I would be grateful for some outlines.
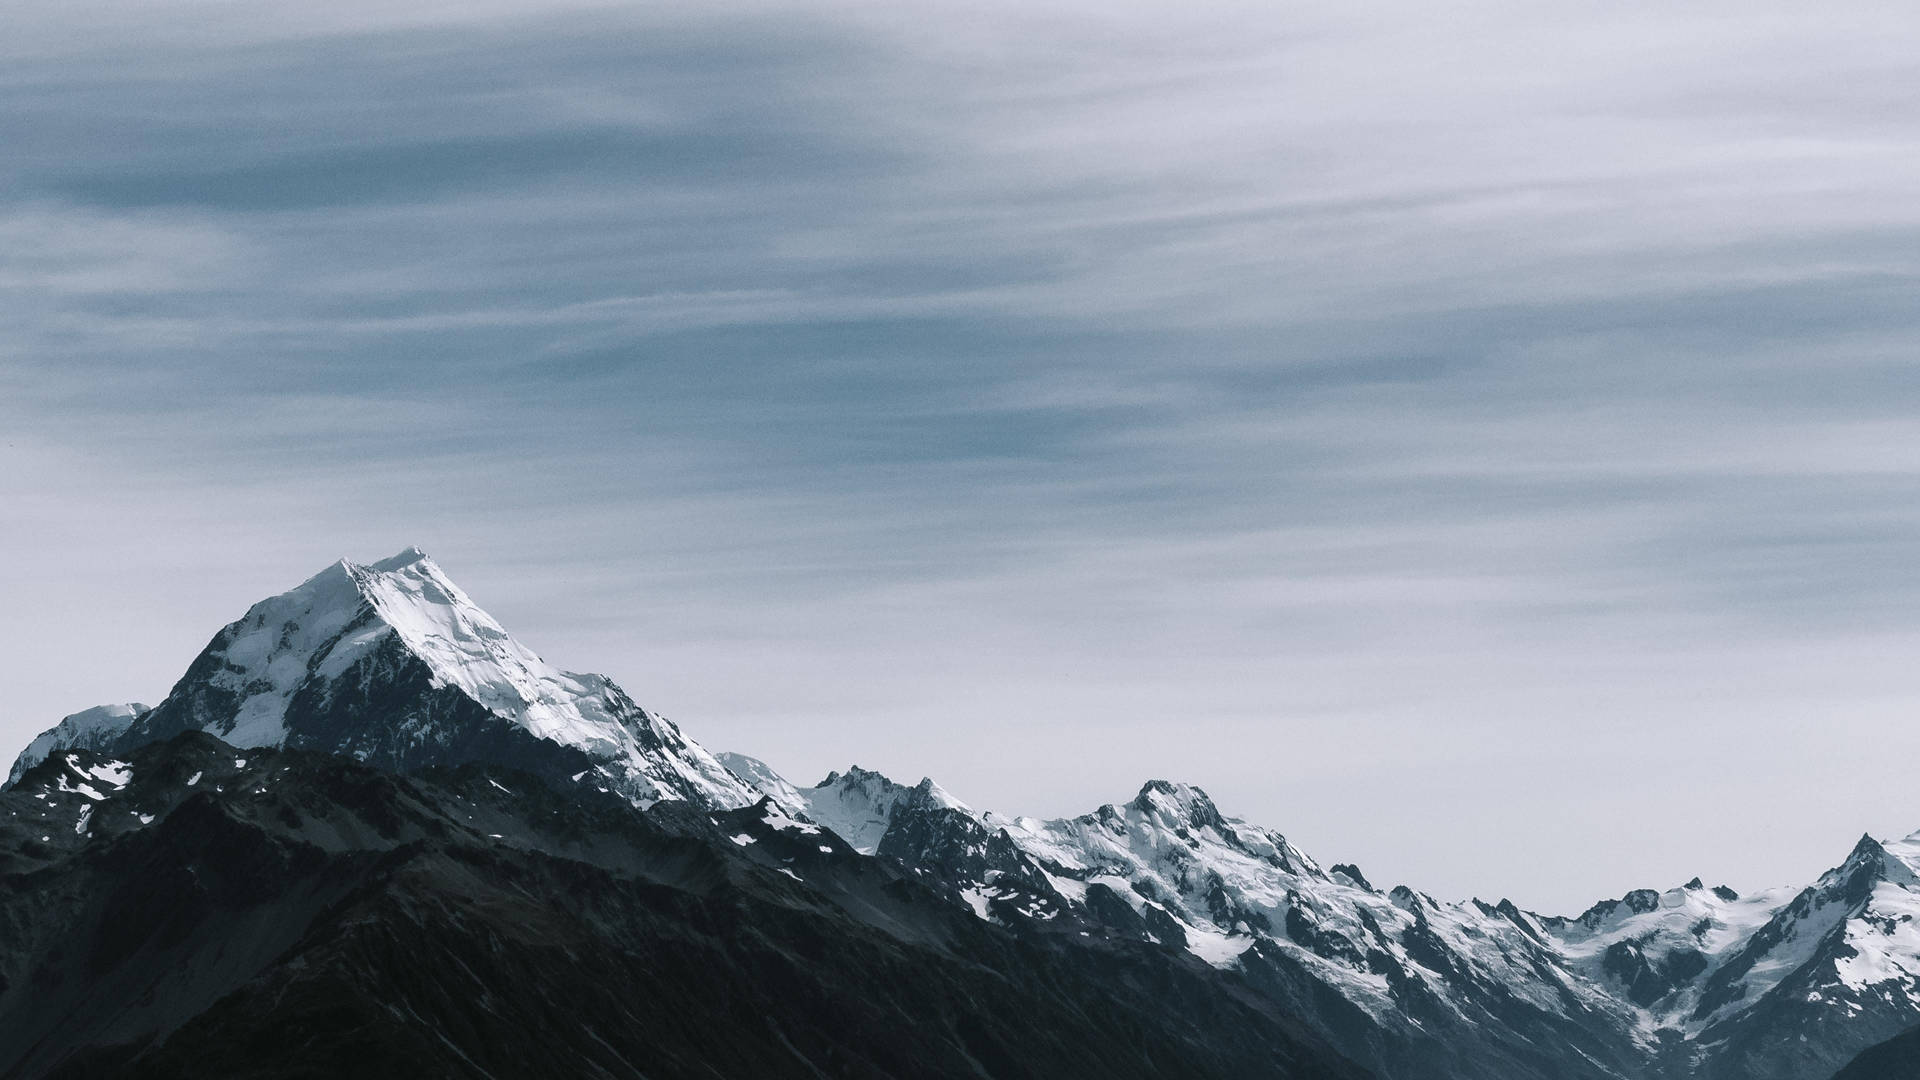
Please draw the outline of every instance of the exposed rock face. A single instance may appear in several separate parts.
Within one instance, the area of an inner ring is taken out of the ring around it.
[[[969,913],[887,862],[860,855],[822,827],[793,819],[768,803],[715,813],[667,799],[644,811],[611,794],[487,766],[399,775],[336,756],[230,745],[191,731],[119,758],[68,750],[29,770],[0,800],[0,1076],[30,1077],[449,1076],[713,1078],[1060,1077],[1364,1080],[1366,1075],[1276,1008],[1187,957],[1143,944],[1060,937],[1033,941]]]

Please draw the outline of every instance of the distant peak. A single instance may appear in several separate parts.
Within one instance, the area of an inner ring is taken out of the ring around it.
[[[431,562],[430,557],[418,547],[410,545],[395,555],[385,559],[366,565],[367,569],[382,572],[391,572],[424,562]]]
[[[150,710],[150,706],[137,702],[129,702],[96,706],[68,716],[64,719],[79,725],[136,717]]]
[[[748,755],[735,752],[720,752],[715,755],[720,762],[741,777],[750,781],[760,780],[785,785],[786,781],[779,774],[763,761]]]
[[[891,779],[880,773],[851,764],[845,772],[831,771],[815,788],[877,784],[884,790],[897,786]]]
[[[805,812],[805,799],[793,785],[763,761],[744,754],[723,751],[714,756],[721,765],[743,781],[752,789],[773,798],[774,803],[790,814]]]
[[[1869,834],[1863,834],[1850,854],[1850,858],[1877,857],[1884,855],[1885,851],[1881,844]]]
[[[942,808],[964,810],[970,809],[967,805],[953,796],[929,777],[924,777],[913,789],[914,797],[921,802]]]
[[[1343,875],[1353,884],[1369,892],[1378,892],[1355,864],[1333,864],[1330,873],[1337,875]]]
[[[1131,805],[1133,809],[1145,813],[1169,813],[1195,826],[1218,826],[1224,823],[1217,809],[1205,792],[1198,787],[1155,778],[1146,782]]]
[[[364,593],[369,580],[413,568],[417,574],[444,579],[444,573],[419,547],[409,546],[393,556],[371,563],[359,563],[347,558],[341,558],[322,569],[293,590],[263,602],[269,605],[287,601],[303,604],[324,603],[351,603],[355,594]]]
[[[1627,892],[1623,898],[1623,903],[1632,911],[1639,914],[1643,914],[1656,910],[1660,907],[1660,893],[1652,889],[1638,889]]]

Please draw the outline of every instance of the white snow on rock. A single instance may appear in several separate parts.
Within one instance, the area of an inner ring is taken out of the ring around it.
[[[1857,994],[1877,991],[1898,992],[1909,1002],[1920,1002],[1920,831],[1899,841],[1881,844],[1884,855],[1877,880],[1862,910],[1845,924],[1844,941],[1853,954],[1836,960],[1835,973],[1840,983]]]
[[[514,639],[416,547],[364,566],[342,559],[287,592],[253,605],[242,619],[226,627],[155,714],[174,726],[199,727],[238,747],[286,745],[290,708],[297,696],[330,701],[349,671],[361,671],[394,643],[426,667],[436,688],[451,687],[492,714],[544,739],[585,752],[612,786],[641,806],[663,799],[693,798],[723,809],[746,805],[759,796],[666,718],[638,706],[605,676],[560,671]],[[125,733],[150,710],[130,704],[75,715],[34,742],[15,769],[22,771],[54,748],[93,739],[92,749]],[[459,733],[411,729],[394,732],[398,743],[424,746]]]
[[[895,811],[911,800],[939,807],[970,812],[966,806],[928,778],[911,787],[894,783],[883,775],[854,766],[843,773],[830,773],[817,787],[794,790],[807,818],[829,828],[861,854],[873,854],[892,821]]]
[[[845,772],[833,772],[813,788],[795,786],[759,759],[736,753],[723,753],[718,757],[733,772],[785,814],[827,827],[861,854],[873,855],[900,807],[908,804],[954,809],[973,814],[967,806],[927,777],[914,786],[899,785],[879,773],[853,766]]]
[[[135,720],[149,711],[148,706],[137,702],[97,706],[65,717],[60,723],[33,739],[14,761],[6,781],[8,786],[18,781],[22,774],[54,753],[75,749],[101,749],[123,734]]]
[[[818,835],[821,831],[820,826],[803,819],[797,818],[769,800],[761,809],[762,820],[770,827],[778,831],[807,835]]]
[[[121,761],[111,760],[88,766],[85,771],[96,780],[118,789],[123,788],[129,783],[132,774],[130,764]]]
[[[56,783],[58,791],[80,794],[92,801],[103,801],[107,796],[96,784],[115,791],[125,788],[131,777],[131,769],[125,762],[109,761],[88,765],[82,765],[77,754],[65,753],[62,758],[68,769],[79,780],[71,781],[65,773],[58,776]]]
[[[1864,836],[1846,861],[1794,896],[1733,955],[1732,961],[1741,964],[1742,999],[1726,1003],[1712,1013],[1714,1022],[1746,1009],[1748,1001],[1776,991],[1799,994],[1849,1015],[1890,1002],[1920,1014],[1920,832],[1901,840],[1883,843]]]
[[[1563,985],[1538,978],[1538,964],[1552,962],[1523,929],[1491,907],[1475,903],[1443,904],[1407,891],[1386,895],[1361,886],[1347,873],[1330,874],[1276,832],[1223,816],[1202,790],[1188,785],[1153,780],[1127,805],[1108,805],[1075,819],[987,818],[1044,867],[1062,893],[1082,904],[1091,889],[1103,887],[1147,918],[1149,927],[1173,925],[1184,948],[1212,965],[1230,968],[1258,942],[1288,954],[1357,1005],[1382,1018],[1400,1010],[1387,979],[1367,956],[1382,953],[1437,988],[1461,977],[1509,986],[1515,997],[1547,1010],[1564,1008]],[[1446,975],[1427,967],[1429,953],[1415,954],[1408,942],[1424,936],[1444,949],[1455,970]],[[1567,986],[1576,1000],[1599,1012],[1617,1011],[1604,993]],[[1467,1019],[1468,1009],[1443,993],[1442,999]]]
[[[603,764],[600,768],[625,781],[641,803],[693,795],[721,808],[745,805],[758,797],[711,754],[663,717],[636,705],[604,675],[570,673],[551,666],[511,636],[415,547],[368,566],[337,564],[378,617],[357,635],[392,633],[431,669],[438,680],[455,687],[496,715],[520,725],[537,737],[580,749]],[[329,653],[327,668],[339,662]]]
[[[962,898],[977,917],[983,920],[991,921],[989,903],[992,898],[988,891],[983,888],[974,887],[960,890]]]
[[[1329,872],[1277,833],[1221,814],[1200,788],[1154,780],[1129,804],[1110,804],[1081,817],[1049,820],[975,813],[942,791],[939,804],[961,810],[1032,858],[1070,908],[1086,913],[1095,888],[1140,915],[1152,931],[1215,966],[1232,967],[1256,944],[1286,953],[1360,1007],[1383,1017],[1401,1009],[1369,954],[1383,954],[1431,988],[1466,1022],[1474,1022],[1471,1003],[1454,995],[1462,982],[1491,987],[1548,1013],[1601,1017],[1651,1049],[1671,1032],[1691,1040],[1753,1005],[1790,979],[1818,984],[1810,999],[1848,1001],[1850,995],[1911,1002],[1920,1023],[1920,833],[1894,844],[1864,843],[1849,860],[1806,890],[1778,889],[1745,896],[1693,882],[1664,892],[1643,891],[1597,905],[1580,918],[1544,917],[1504,903],[1444,902],[1401,886],[1382,893],[1351,867]],[[752,758],[729,758],[729,766],[775,800],[834,831],[862,853],[873,853],[913,789],[858,768],[830,775],[820,786],[798,789]],[[1649,1005],[1636,1004],[1604,958],[1617,945],[1640,951],[1660,970],[1689,970]],[[994,901],[1014,895],[987,878],[957,889],[957,900],[985,920]],[[1733,963],[1742,990],[1723,1004],[1694,1015],[1718,973]]]
[[[1619,988],[1618,979],[1605,971],[1608,951],[1629,946],[1657,964],[1668,965],[1685,953],[1700,953],[1705,968],[1670,995],[1643,1009],[1638,1020],[1645,1033],[1660,1029],[1690,1030],[1702,1026],[1688,1018],[1700,1001],[1705,975],[1715,971],[1769,921],[1800,890],[1781,888],[1743,896],[1726,889],[1709,889],[1697,881],[1656,894],[1649,889],[1598,905],[1576,919],[1550,918],[1536,922],[1571,969],[1597,985]],[[1757,966],[1748,983],[1755,990],[1770,988],[1818,942],[1805,940],[1797,962],[1791,958],[1794,950],[1784,950]]]
[[[760,760],[747,755],[733,752],[721,752],[716,755],[717,760],[730,771],[758,792],[771,798],[775,804],[791,815],[799,815],[807,813],[807,801],[801,791]]]

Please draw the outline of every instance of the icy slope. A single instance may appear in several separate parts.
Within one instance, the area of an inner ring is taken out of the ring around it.
[[[1885,996],[1897,995],[1910,1003],[1920,1004],[1920,831],[1899,841],[1880,845],[1879,865],[1872,870],[1871,887],[1859,912],[1846,922],[1834,963],[1834,974],[1839,984],[1856,995],[1875,991]]]
[[[808,819],[832,829],[862,854],[874,854],[899,810],[906,804],[921,808],[957,810],[967,814],[970,810],[927,777],[913,787],[898,785],[881,774],[853,766],[844,773],[831,773],[816,787],[797,790]]]
[[[36,737],[18,756],[11,768],[5,784],[12,785],[29,769],[58,751],[74,749],[98,750],[118,739],[135,720],[149,711],[149,707],[139,702],[97,706],[65,717],[59,724]]]
[[[1830,1074],[1862,1049],[1920,1023],[1920,858],[1920,833],[1886,844],[1864,836],[1845,861],[1795,896],[1703,977],[1697,1001],[1687,1019],[1706,1066],[1700,1075],[1717,1080],[1781,1080]]]
[[[1705,975],[1717,969],[1792,899],[1795,891],[1787,887],[1745,897],[1722,885],[1709,889],[1696,878],[1685,885],[1662,892],[1637,890],[1618,900],[1601,901],[1577,918],[1540,918],[1542,926],[1571,967],[1645,1011],[1642,1022],[1648,1029],[1696,1027],[1688,1018],[1698,1004]]]
[[[238,746],[290,746],[346,754],[377,765],[404,770],[471,760],[492,760],[592,782],[645,804],[662,799],[689,799],[715,807],[741,806],[757,796],[712,756],[665,718],[639,707],[605,676],[562,672],[516,641],[418,549],[410,548],[391,558],[364,565],[341,560],[284,594],[260,602],[215,637],[164,701],[132,722],[115,744],[125,748],[197,728]]]
[[[799,790],[762,761],[744,754],[733,752],[721,752],[715,755],[719,762],[758,793],[768,796],[774,804],[789,814],[801,814],[805,812],[805,800]]]
[[[832,772],[815,787],[803,788],[792,784],[763,762],[741,753],[721,753],[718,758],[735,774],[788,813],[806,816],[809,821],[828,827],[861,854],[873,855],[903,807],[923,810],[953,810],[974,818],[971,810],[927,777],[912,787],[898,784],[881,774],[852,765],[845,773]]]
[[[1074,904],[1122,925],[1128,917],[1114,902],[1125,903],[1154,937],[1218,966],[1238,968],[1255,984],[1304,1010],[1331,991],[1370,1020],[1367,1030],[1391,1032],[1423,1058],[1445,1050],[1458,1064],[1426,1075],[1611,1077],[1637,1057],[1631,1014],[1621,1002],[1573,971],[1543,938],[1533,918],[1508,904],[1446,903],[1403,886],[1382,893],[1354,866],[1324,869],[1277,832],[1224,816],[1200,788],[1151,780],[1132,801],[1068,820],[988,819],[1003,828]],[[1370,1040],[1341,1040],[1341,1012],[1323,1009],[1316,1017],[1326,1033],[1369,1067],[1390,1072],[1391,1058],[1370,1055]],[[1566,1058],[1544,1069],[1535,1062],[1542,1041]]]

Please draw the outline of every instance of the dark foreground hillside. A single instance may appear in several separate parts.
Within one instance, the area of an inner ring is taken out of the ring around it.
[[[84,1077],[1191,1077],[1358,1078],[1364,1075],[1239,982],[1183,954],[1145,944],[1003,929],[957,909],[885,862],[853,854],[837,837],[754,807],[712,817],[669,803],[644,813],[592,790],[560,796],[525,775],[473,769],[404,777],[315,753],[236,749],[195,731],[139,750],[120,765],[84,751],[53,756],[0,796],[0,1075]]]
[[[1920,1080],[1920,1027],[1864,1050],[1856,1059],[1834,1076],[1833,1080]]]

